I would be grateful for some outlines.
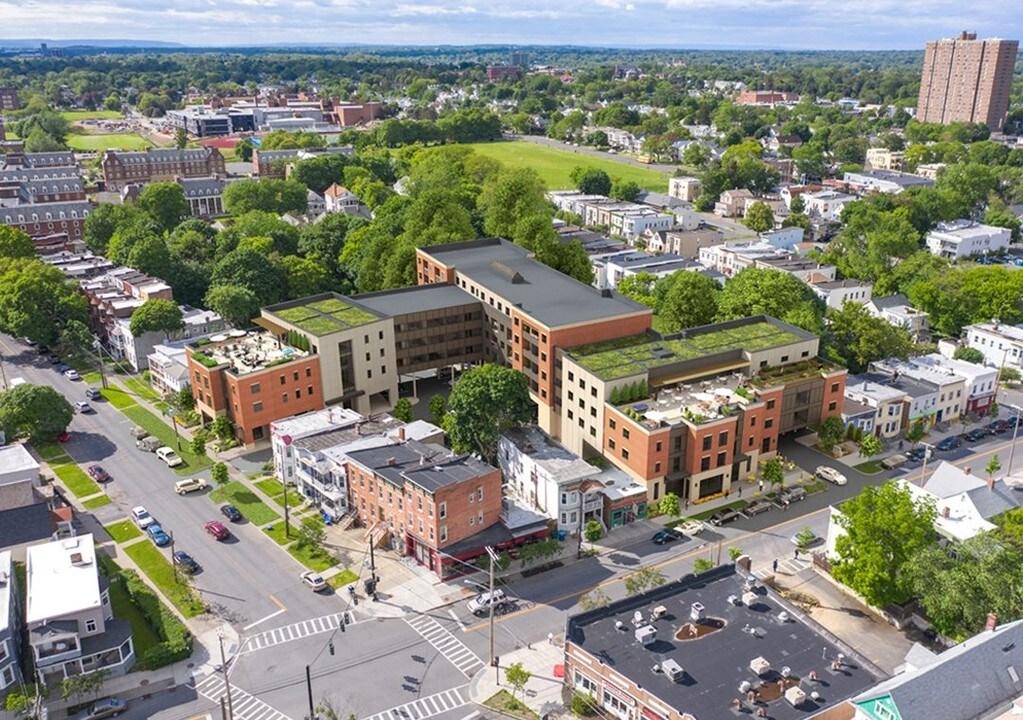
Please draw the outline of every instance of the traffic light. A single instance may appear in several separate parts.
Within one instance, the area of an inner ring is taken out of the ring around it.
[[[342,616],[339,623],[339,628],[342,632],[346,632],[346,621],[344,616],[342,614]]]
[[[335,655],[335,649],[334,645],[332,641],[331,640],[328,644],[328,650],[330,655],[333,656]]]
[[[492,666],[497,667],[499,667],[499,656],[494,656],[492,662]]]

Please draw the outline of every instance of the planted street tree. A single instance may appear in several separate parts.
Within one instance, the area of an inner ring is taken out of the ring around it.
[[[521,661],[511,665],[505,669],[505,680],[512,686],[513,690],[512,696],[514,700],[517,693],[522,691],[532,676],[531,672],[525,670]]]
[[[878,437],[871,433],[864,436],[860,446],[859,452],[862,457],[869,458],[879,454],[882,450],[881,442]]]
[[[594,543],[602,537],[603,531],[601,524],[596,519],[591,519],[586,524],[583,531],[585,539],[590,543]]]
[[[647,567],[637,571],[625,579],[625,589],[628,596],[637,595],[662,585],[666,582],[666,578],[658,568]]]
[[[846,426],[840,417],[833,416],[825,420],[817,429],[818,439],[818,444],[821,450],[826,453],[830,453],[836,444],[842,440],[846,432]]]
[[[8,441],[25,438],[35,441],[51,441],[58,435],[66,430],[74,415],[73,408],[66,398],[51,387],[23,384],[0,394],[0,426],[6,434]]]
[[[714,565],[712,561],[702,557],[696,559],[694,562],[694,571],[697,575],[713,569]]]
[[[609,597],[604,591],[599,588],[595,588],[581,596],[579,600],[579,605],[584,611],[588,611],[599,608],[608,606],[611,601]]]
[[[398,399],[392,412],[393,416],[402,422],[409,423],[413,421],[413,409],[411,401],[407,398],[403,397]]]
[[[1002,469],[1002,465],[998,454],[995,454],[989,461],[985,467],[985,471],[990,479]]]
[[[781,460],[776,456],[766,462],[763,467],[762,474],[763,479],[771,486],[783,484],[784,478],[784,468]]]
[[[668,516],[675,517],[679,516],[681,511],[681,504],[679,496],[673,492],[669,492],[661,499],[659,507],[661,513]]]
[[[214,483],[219,486],[226,485],[229,481],[229,472],[226,464],[222,462],[216,462],[211,469],[211,476]]]
[[[516,370],[489,363],[468,371],[459,378],[448,400],[448,413],[444,423],[452,446],[459,453],[478,452],[489,461],[494,461],[498,438],[504,431],[531,422],[534,412],[534,404],[530,398],[526,377]]]

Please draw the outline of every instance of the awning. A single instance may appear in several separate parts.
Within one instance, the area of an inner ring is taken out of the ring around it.
[[[267,330],[276,335],[286,335],[289,329],[263,316],[252,318],[253,323]]]

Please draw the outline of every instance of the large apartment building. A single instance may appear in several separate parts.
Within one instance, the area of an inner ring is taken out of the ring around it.
[[[222,177],[226,175],[224,156],[214,146],[190,149],[150,148],[145,151],[134,152],[107,150],[102,157],[101,164],[107,191],[120,191],[127,185],[155,182],[174,181],[179,178],[209,177],[215,175]]]
[[[1011,85],[1019,44],[1016,40],[991,39],[977,40],[976,33],[962,32],[958,38],[929,41],[926,47],[916,119],[923,122],[947,124],[958,121],[984,123],[994,132],[1003,131],[1009,104]]]

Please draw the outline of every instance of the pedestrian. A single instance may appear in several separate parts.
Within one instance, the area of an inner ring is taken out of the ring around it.
[[[684,509],[687,511],[689,507],[689,501],[687,497],[684,501]]]
[[[739,485],[737,493],[739,498],[743,497],[742,496],[743,489],[741,485]]]
[[[730,497],[731,491],[730,489],[726,489],[725,492],[725,496],[726,500]]]
[[[774,559],[772,564],[773,570],[776,573],[778,569],[779,562],[777,558],[775,559]]]
[[[553,633],[548,633],[547,639],[549,644],[552,645],[554,644],[554,637]]]
[[[764,489],[764,484],[763,480],[760,480],[759,483],[759,492],[762,493],[763,493]]]
[[[904,444],[903,440],[900,440],[899,443],[898,447],[901,452],[902,448],[903,450]]]
[[[789,501],[785,500],[784,502],[783,500],[782,507],[783,511],[787,510],[789,505]]]
[[[797,548],[795,549],[794,550],[794,559],[798,559],[799,555],[799,549]]]

